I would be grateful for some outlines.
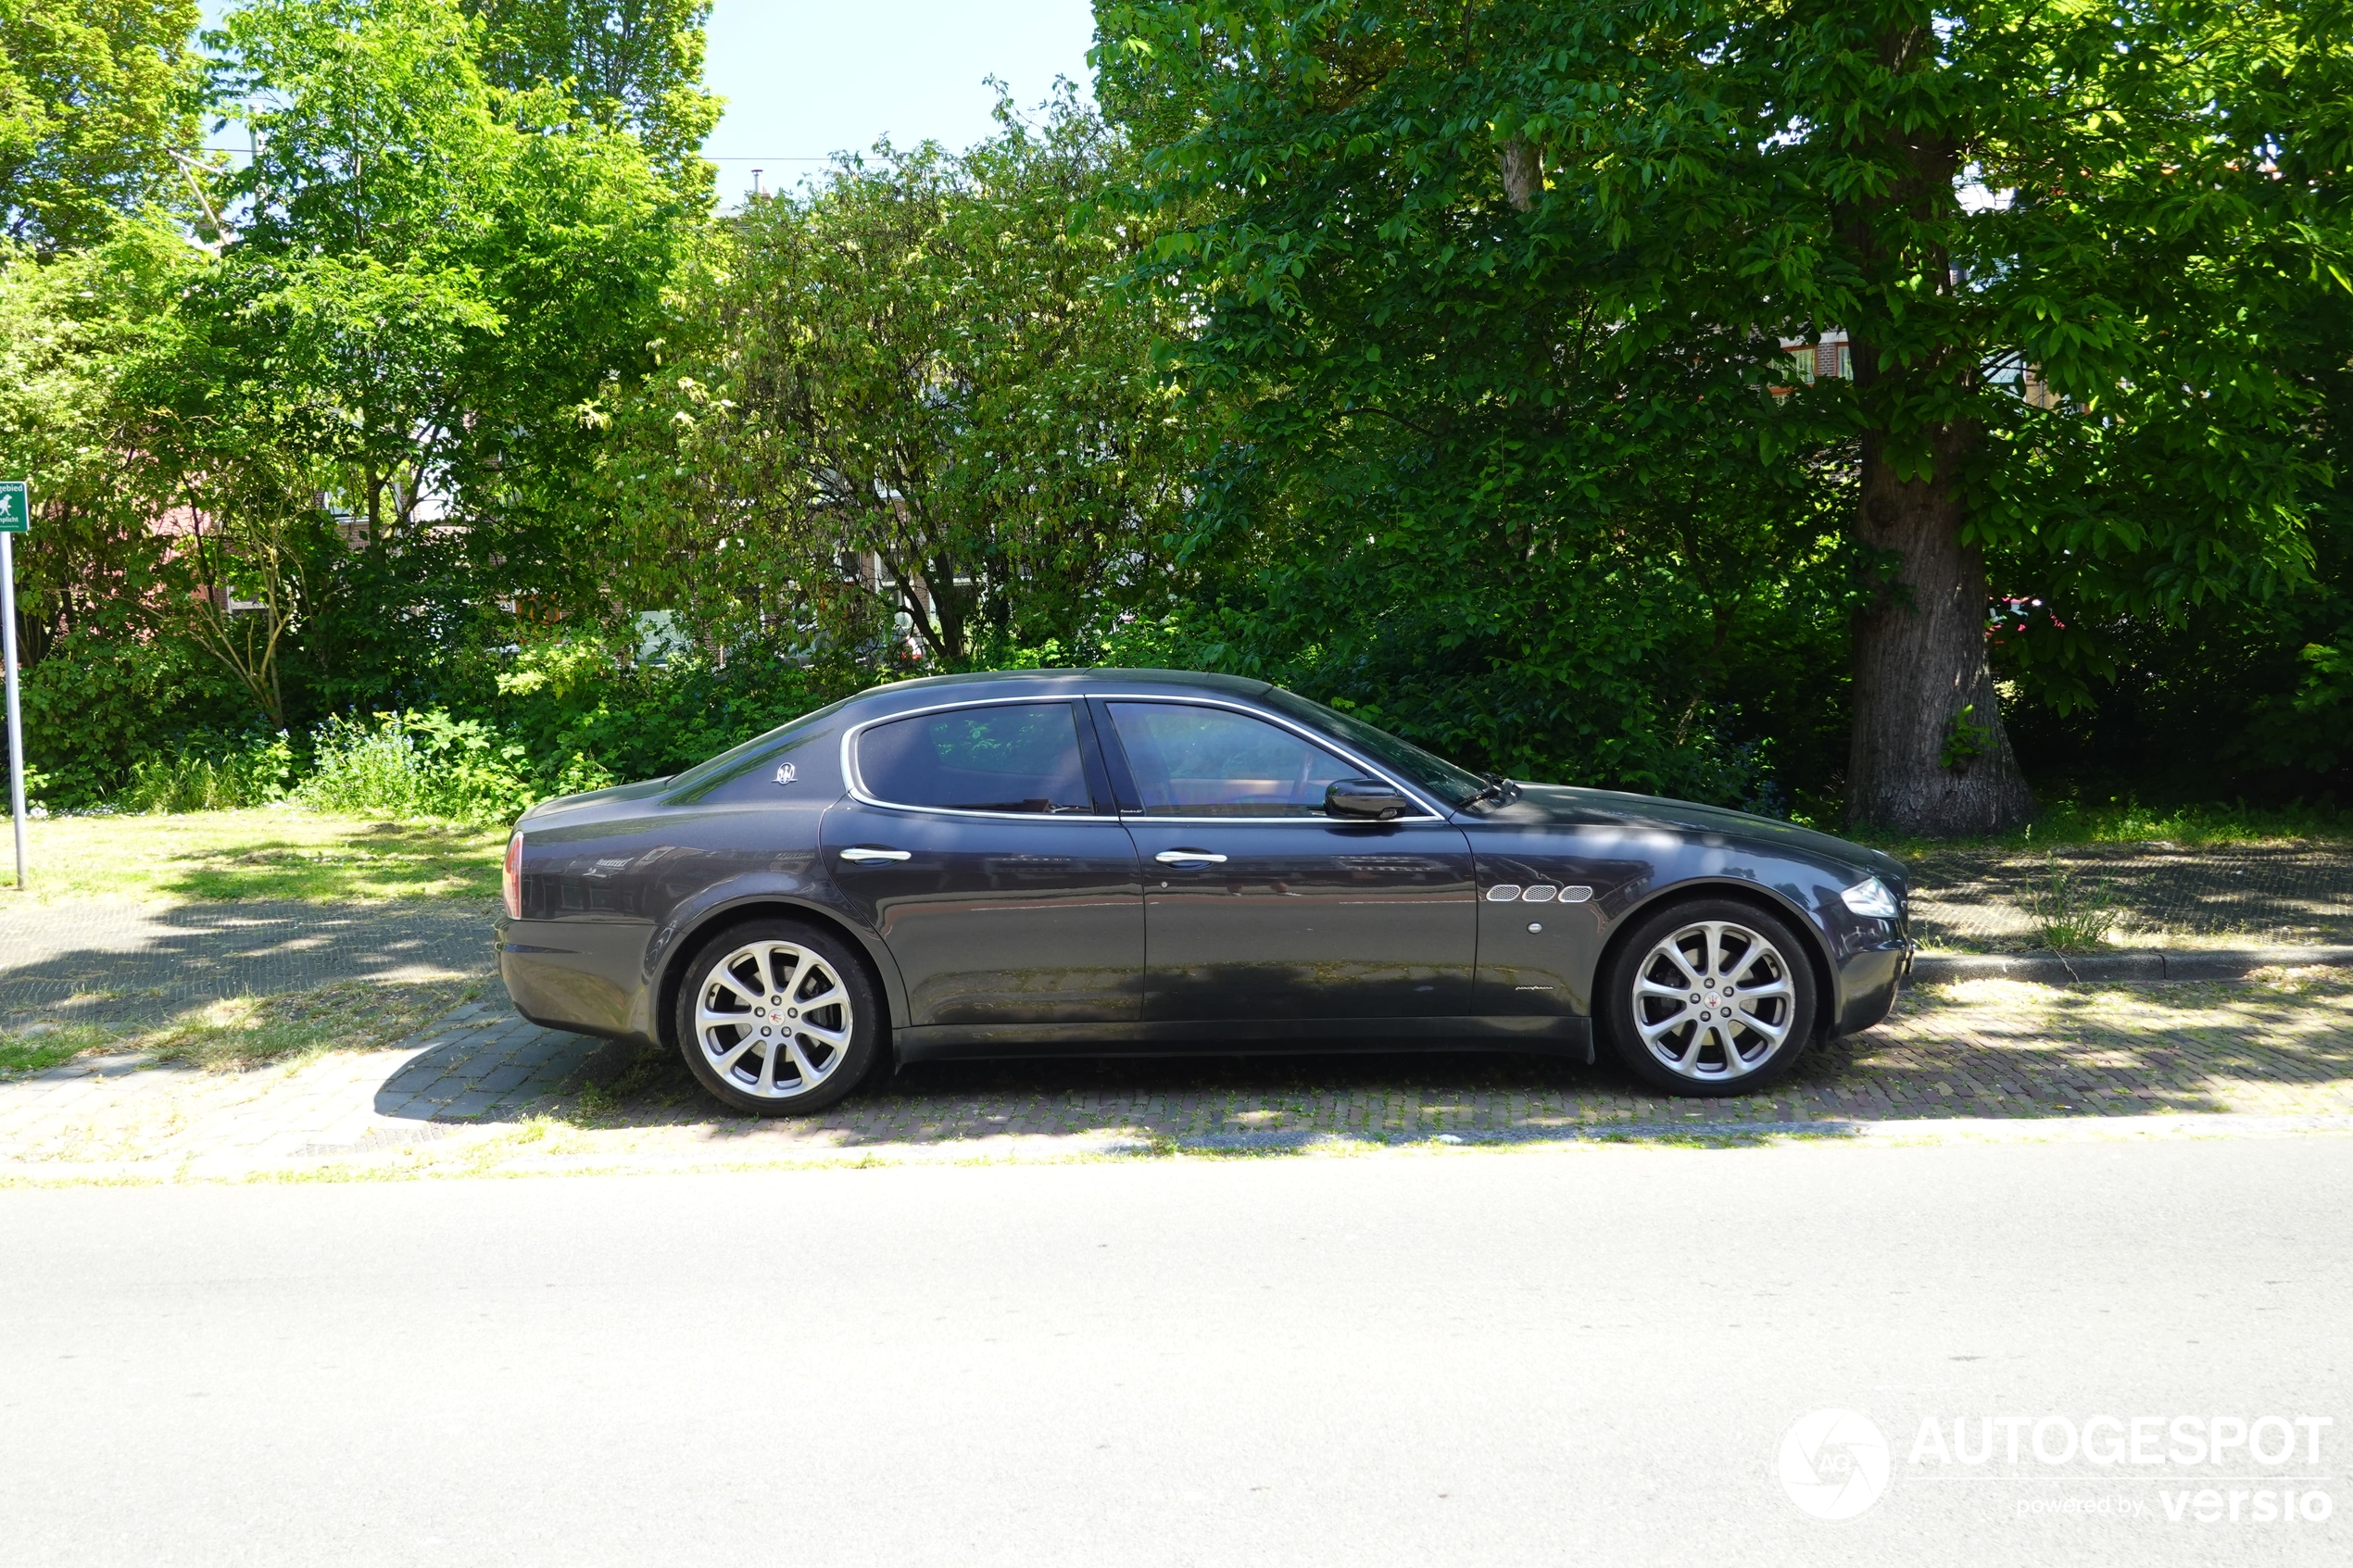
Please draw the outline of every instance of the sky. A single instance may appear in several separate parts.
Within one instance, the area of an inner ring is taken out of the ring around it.
[[[704,151],[718,163],[723,201],[733,207],[759,166],[767,190],[796,183],[836,151],[863,149],[883,134],[904,146],[930,138],[959,149],[989,134],[994,94],[983,79],[1001,77],[1025,107],[1046,98],[1057,75],[1091,86],[1085,56],[1093,38],[1090,0],[716,0],[709,26],[706,85],[729,100],[728,110]]]
[[[863,149],[884,135],[905,146],[930,138],[958,150],[991,133],[994,94],[983,79],[999,76],[1026,107],[1045,99],[1058,75],[1092,86],[1085,57],[1093,37],[1090,0],[715,0],[708,29],[705,85],[730,101],[724,117],[704,150],[717,163],[723,205],[733,207],[752,185],[755,167],[766,190],[795,185],[837,151]],[[225,0],[204,0],[205,25],[214,25],[229,6]],[[241,134],[220,140],[241,149]]]

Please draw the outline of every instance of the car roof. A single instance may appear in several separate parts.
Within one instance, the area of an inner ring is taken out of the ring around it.
[[[1064,696],[1107,691],[1160,696],[1213,695],[1253,698],[1272,689],[1269,682],[1200,671],[1104,667],[1085,669],[1051,669],[976,672],[915,679],[870,688],[853,701],[865,713],[910,710],[943,703],[1002,696]]]

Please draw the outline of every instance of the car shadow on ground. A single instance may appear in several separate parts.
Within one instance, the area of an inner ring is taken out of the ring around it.
[[[871,1085],[821,1115],[768,1124],[833,1148],[1019,1134],[1166,1137],[1189,1141],[1326,1135],[1530,1137],[1588,1135],[1613,1125],[1662,1127],[1802,1123],[1827,1131],[1859,1122],[1960,1117],[2143,1116],[2250,1110],[2353,1111],[2353,977],[2294,985],[2203,982],[2154,986],[2026,987],[1971,1003],[1967,990],[1907,998],[1888,1024],[1806,1053],[1789,1077],[1765,1094],[1703,1099],[1656,1095],[1608,1055],[1592,1067],[1560,1058],[1486,1051],[1138,1058],[1062,1058],[912,1066]],[[585,1127],[758,1129],[766,1120],[723,1108],[705,1094],[675,1053],[542,1031],[445,1106],[405,1099],[417,1084],[484,1059],[461,1039],[433,1047],[377,1099],[381,1114],[484,1123],[545,1116]],[[535,1098],[522,1086],[535,1078],[554,1087]]]

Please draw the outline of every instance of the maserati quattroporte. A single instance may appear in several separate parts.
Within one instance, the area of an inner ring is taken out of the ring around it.
[[[901,1063],[999,1056],[1472,1048],[1560,1052],[1588,1061],[1604,1047],[1657,1089],[1697,1097],[1743,1093],[1775,1082],[1808,1045],[1884,1017],[1910,952],[1902,867],[1883,854],[1783,822],[1674,800],[1478,775],[1353,718],[1262,682],[1160,671],[1086,670],[946,677],[881,686],[804,716],[678,775],[547,802],[520,820],[508,847],[500,971],[521,1012],[547,1025],[674,1047],[719,1099],[755,1113],[813,1112]]]

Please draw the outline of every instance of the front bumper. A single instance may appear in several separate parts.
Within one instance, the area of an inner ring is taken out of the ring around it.
[[[1838,994],[1843,999],[1831,1032],[1834,1036],[1854,1034],[1873,1026],[1886,1017],[1911,966],[1917,947],[1908,935],[1908,904],[1900,904],[1898,918],[1884,928],[1888,934],[1883,940],[1864,943],[1851,949],[1840,964]]]

